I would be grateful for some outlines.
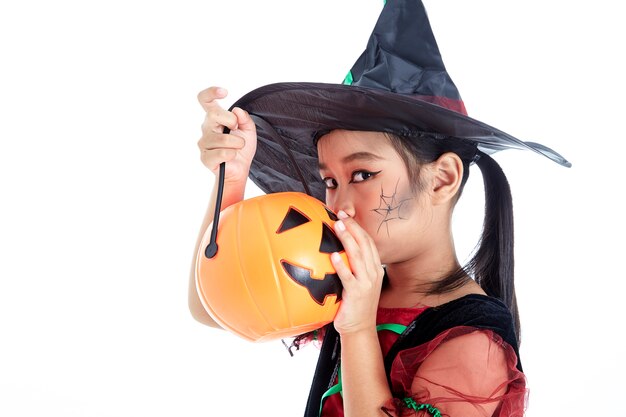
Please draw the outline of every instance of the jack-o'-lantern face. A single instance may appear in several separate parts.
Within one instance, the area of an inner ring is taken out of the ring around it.
[[[335,295],[337,303],[341,298],[341,294],[342,288],[340,280],[336,273],[326,273],[323,279],[317,279],[312,277],[312,269],[308,267],[295,264],[286,259],[282,259],[281,264],[288,275],[296,282],[306,288],[311,296],[318,304],[323,305],[329,295]],[[315,227],[321,227],[319,250],[320,253],[332,254],[334,252],[342,252],[344,249],[338,238],[329,224],[323,221],[315,223]],[[297,228],[303,228],[313,220],[307,216],[295,207],[291,206],[286,214],[284,219],[276,233],[281,234]],[[328,217],[328,219],[334,221],[338,220],[335,214],[325,207]],[[304,231],[305,236],[308,231]],[[295,235],[293,239],[298,239]]]
[[[341,283],[330,261],[330,253],[339,252],[347,264],[348,262],[342,246],[332,228],[337,217],[318,200],[301,193],[286,192],[267,195],[243,201],[227,208],[221,214],[217,237],[219,248],[214,258],[208,258],[203,252],[210,239],[210,226],[203,239],[197,259],[196,278],[198,293],[208,313],[223,327],[247,339],[257,341],[297,335],[320,327],[333,320],[338,308],[342,290]]]

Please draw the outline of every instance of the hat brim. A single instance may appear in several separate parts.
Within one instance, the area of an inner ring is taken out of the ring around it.
[[[304,83],[277,83],[264,86],[250,92],[235,102],[231,108],[240,107],[251,115],[257,126],[257,150],[251,167],[250,178],[266,193],[289,191],[305,192],[323,201],[325,197],[325,188],[320,179],[315,139],[320,134],[336,129],[388,132],[400,134],[420,131],[440,134],[476,143],[479,150],[489,154],[506,149],[531,150],[567,167],[572,165],[556,152],[540,144],[522,141],[489,125],[459,113],[415,97],[377,89],[337,84]]]

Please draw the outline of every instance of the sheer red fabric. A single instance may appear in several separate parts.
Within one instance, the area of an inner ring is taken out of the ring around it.
[[[525,375],[516,368],[517,357],[512,347],[491,331],[469,327],[455,327],[439,335],[428,343],[403,351],[395,358],[391,372],[392,388],[396,397],[385,405],[381,411],[381,415],[398,416],[433,416],[426,408],[418,411],[406,405],[412,403],[417,406],[427,403],[432,411],[434,406],[443,416],[473,416],[518,417],[524,414],[527,395]],[[376,324],[393,323],[407,325],[425,309],[395,308],[391,309],[379,308]],[[322,417],[340,417],[344,415],[341,394],[335,394],[327,398],[323,405]],[[378,336],[385,356],[399,335],[389,331],[380,331]]]
[[[409,397],[408,403],[427,404],[436,407],[442,416],[518,417],[523,415],[526,407],[527,393],[525,375],[516,368],[517,357],[512,347],[502,340],[500,336],[488,330],[465,327],[455,327],[437,336],[434,340],[414,348],[403,351],[394,360],[391,373],[393,392],[398,396],[383,408],[391,416],[425,416],[434,415],[424,410],[417,411],[407,406],[405,399]]]

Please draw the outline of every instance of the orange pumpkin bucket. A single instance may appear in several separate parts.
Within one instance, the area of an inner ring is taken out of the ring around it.
[[[340,304],[342,286],[330,260],[331,253],[338,252],[348,264],[343,247],[332,229],[337,217],[320,201],[303,193],[283,192],[270,194],[242,201],[223,210],[220,215],[216,238],[219,248],[215,254],[209,253],[211,225],[203,238],[196,261],[196,283],[199,296],[209,315],[224,328],[250,341],[263,341],[294,336],[320,328],[334,319]]]

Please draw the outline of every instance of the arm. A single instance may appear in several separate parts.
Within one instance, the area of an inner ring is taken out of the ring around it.
[[[442,344],[423,362],[415,376],[412,388],[412,393],[428,392],[429,401],[434,402],[441,413],[453,416],[492,416],[500,401],[495,400],[506,393],[508,378],[508,368],[504,349],[499,345],[491,340],[489,335],[479,331],[452,339]],[[441,401],[435,400],[442,397]]]
[[[195,275],[196,258],[202,238],[213,221],[214,212],[216,201],[219,166],[222,162],[226,162],[223,199],[221,210],[231,205],[243,200],[247,178],[251,162],[256,150],[256,129],[254,123],[248,114],[241,109],[236,108],[231,112],[224,110],[217,104],[216,100],[226,97],[226,91],[215,86],[199,92],[198,99],[206,113],[205,119],[202,125],[202,136],[198,143],[203,164],[215,174],[215,182],[204,218],[202,222],[195,246],[189,279],[188,298],[188,303],[191,314],[197,321],[212,327],[220,326],[210,317],[203,307],[196,290]],[[223,134],[224,127],[231,129],[229,134]]]
[[[522,415],[525,407],[526,392],[524,375],[516,368],[517,358],[513,349],[498,336],[488,330],[479,330],[468,327],[458,327],[447,331],[426,344],[401,352],[394,363],[392,378],[415,405],[428,404],[437,408],[442,415],[455,416],[481,417],[492,416],[501,407],[497,416]],[[391,416],[415,415],[399,398],[385,410]],[[419,416],[426,415],[424,410]]]
[[[372,416],[382,417],[381,407],[391,399],[392,395],[388,385],[384,367],[382,354],[377,333],[375,327],[358,333],[341,334],[341,362],[343,393],[344,412],[346,417],[355,416],[363,417]]]
[[[205,233],[213,221],[214,212],[216,200],[218,178],[216,176],[214,185],[210,197],[209,204],[203,219],[195,245],[193,255],[190,271],[188,293],[188,305],[193,318],[201,323],[213,327],[220,327],[205,310],[201,302],[197,292],[195,277],[196,265],[196,259],[200,244]],[[227,207],[242,200],[245,188],[245,183],[241,184],[234,184],[228,188],[225,183],[222,203],[222,209]]]
[[[343,285],[342,303],[333,324],[341,336],[341,362],[344,415],[348,417],[382,416],[381,407],[391,398],[384,367],[383,358],[376,328],[376,316],[384,272],[380,260],[377,250],[371,237],[352,219],[340,211],[337,216],[342,220],[335,224],[335,229],[347,253],[350,266],[344,264],[341,258],[336,254],[331,255],[331,259]]]

